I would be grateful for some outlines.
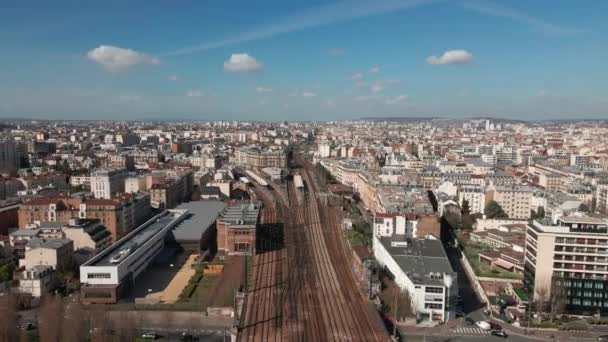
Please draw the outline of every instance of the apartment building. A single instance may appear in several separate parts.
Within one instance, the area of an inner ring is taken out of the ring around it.
[[[459,187],[458,194],[458,202],[461,208],[466,200],[468,202],[469,208],[471,213],[484,213],[486,201],[486,195],[484,191],[482,186],[476,185],[464,185]]]
[[[608,213],[608,183],[604,183],[606,184],[598,184],[597,187],[595,194],[596,200],[596,210],[597,210],[602,213]]]
[[[55,222],[68,223],[70,219],[83,218],[99,219],[112,235],[112,240],[115,241],[129,232],[151,215],[150,198],[149,194],[141,193],[134,195],[125,195],[112,199],[75,198],[69,197],[47,197],[34,199],[20,205],[18,212],[19,228],[25,228],[29,225],[39,225],[46,222]]]
[[[358,176],[361,168],[361,164],[353,160],[346,161],[342,161],[338,163],[337,168],[336,180],[342,184],[353,187],[355,191],[357,191],[358,185]]]
[[[258,169],[269,167],[274,167],[285,168],[287,165],[287,157],[285,152],[282,148],[278,149],[263,149],[256,147],[243,147],[235,151],[234,160],[235,164],[251,168]]]
[[[550,297],[556,295],[553,291],[563,289],[567,310],[572,313],[595,314],[599,311],[608,312],[608,222],[604,219],[586,216],[559,217],[557,224],[553,225],[548,221],[534,221],[527,226],[526,235],[524,285],[534,293],[535,301],[543,296]]]
[[[66,261],[72,255],[73,249],[73,243],[71,240],[58,238],[48,239],[35,238],[29,241],[26,246],[25,257],[19,261],[19,266],[29,270],[30,269],[37,265],[47,265],[56,270],[59,264]]]
[[[539,174],[539,185],[547,191],[558,191],[561,189],[563,181],[563,176],[559,175],[561,174],[547,172],[543,172]]]
[[[123,168],[119,169],[105,168],[103,169],[98,169],[90,173],[90,178],[91,190],[96,198],[101,199],[111,199],[114,194],[118,192],[125,192],[125,180],[128,176],[128,170]]]
[[[494,186],[490,185],[486,189],[485,197],[486,205],[491,201],[495,201],[499,204],[510,219],[526,219],[530,218],[532,207],[532,198],[534,190],[531,187],[514,185],[512,186]]]
[[[260,209],[259,205],[252,203],[238,203],[240,204],[231,205],[225,208],[220,214],[216,222],[218,251],[227,255],[251,255],[255,254],[256,240],[256,230],[259,218]]]

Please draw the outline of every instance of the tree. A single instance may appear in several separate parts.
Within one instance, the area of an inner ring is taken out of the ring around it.
[[[17,313],[17,302],[15,296],[9,293],[0,293],[0,341],[5,342],[14,341],[18,339],[19,333],[17,327],[18,320]]]
[[[503,218],[508,218],[508,215],[504,212],[503,208],[495,201],[493,200],[488,203],[488,204],[485,209],[484,212],[487,217],[491,219],[496,218],[498,219]]]
[[[545,210],[543,206],[539,206],[537,210],[537,216],[540,220],[541,219],[545,217]]]
[[[79,285],[79,265],[75,258],[71,255],[58,263],[57,267],[57,271],[67,290],[69,292],[72,290],[78,289]]]
[[[61,335],[61,325],[59,319],[63,318],[63,305],[61,297],[57,295],[50,295],[43,297],[38,318],[39,322],[39,336],[41,342],[59,342]]]
[[[86,327],[84,326],[83,311],[80,303],[77,299],[68,303],[65,307],[65,315],[61,331],[62,331],[62,341],[71,342],[77,342],[85,340],[86,334]]]
[[[555,279],[552,283],[550,297],[548,301],[549,311],[550,317],[550,321],[553,322],[555,316],[563,313],[565,309],[567,301],[567,296],[561,280]]]
[[[8,281],[13,279],[13,274],[15,267],[12,263],[11,263],[0,266],[0,282]]]
[[[590,212],[590,209],[588,205],[584,203],[583,203],[578,207],[578,211],[588,213],[586,212]]]

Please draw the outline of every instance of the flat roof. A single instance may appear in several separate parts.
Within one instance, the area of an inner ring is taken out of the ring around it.
[[[219,219],[220,220],[233,226],[253,225],[257,224],[258,217],[260,209],[259,205],[252,203],[240,203],[238,204],[229,206],[224,209],[221,213]]]
[[[220,213],[226,206],[226,204],[217,200],[203,200],[179,204],[176,209],[185,209],[189,211],[185,219],[178,224],[172,231],[174,236],[177,241],[190,240],[200,240],[203,234],[214,222]]]
[[[390,238],[386,237],[378,238],[384,247],[403,271],[415,284],[428,285],[438,285],[443,286],[444,284],[443,279],[431,278],[431,274],[437,273],[455,276],[456,274],[453,270],[442,245],[441,241],[432,239],[407,239],[403,236],[396,235]],[[403,243],[407,243],[407,245],[394,246],[392,242]]]
[[[153,217],[149,220],[99,254],[88,262],[82,266],[116,266],[121,263],[111,263],[110,261],[119,250],[130,248],[135,249],[145,243],[150,239],[157,234],[164,228],[175,220],[179,219],[181,213],[177,213],[166,210],[161,213]],[[123,261],[127,259],[126,257]]]

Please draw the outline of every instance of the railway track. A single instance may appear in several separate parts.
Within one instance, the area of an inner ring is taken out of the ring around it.
[[[284,189],[270,182],[270,189],[254,184],[256,196],[264,202],[261,219],[263,224],[274,223],[283,230],[283,240],[281,246],[270,246],[270,251],[263,251],[253,257],[252,279],[253,289],[248,293],[245,308],[245,317],[241,320],[238,341],[385,341],[389,339],[376,312],[359,291],[352,273],[348,253],[342,239],[338,217],[341,208],[326,207],[319,199],[319,187],[310,171],[310,165],[303,163],[304,167],[300,172],[305,185],[304,189],[297,189],[291,180]]]

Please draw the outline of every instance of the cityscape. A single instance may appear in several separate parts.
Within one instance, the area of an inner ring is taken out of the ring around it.
[[[608,110],[605,60],[606,4],[592,1],[508,1],[338,0],[279,2],[176,2],[171,5],[148,1],[91,3],[91,7],[62,0],[52,4],[22,3],[0,7],[0,38],[6,41],[0,67],[0,342],[265,341],[608,341]]]

